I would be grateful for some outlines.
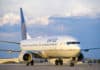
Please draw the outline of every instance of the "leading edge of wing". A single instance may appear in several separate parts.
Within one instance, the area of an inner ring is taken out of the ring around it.
[[[21,50],[17,50],[5,49],[0,49],[0,51],[5,52],[11,52],[9,53],[16,52],[21,52]]]
[[[81,51],[83,51],[87,52],[91,50],[96,50],[100,49],[100,48],[89,48],[87,49],[81,49]]]
[[[17,44],[21,44],[17,42],[5,41],[0,41],[1,42],[6,43]]]

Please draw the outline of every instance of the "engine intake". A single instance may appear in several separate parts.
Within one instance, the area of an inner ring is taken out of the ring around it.
[[[32,58],[31,54],[27,53],[25,55],[24,53],[23,60],[26,61],[31,61],[32,59]]]
[[[82,61],[84,58],[84,57],[83,53],[80,53],[78,57],[78,61]]]

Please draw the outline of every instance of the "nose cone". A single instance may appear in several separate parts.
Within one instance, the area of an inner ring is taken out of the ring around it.
[[[79,45],[71,45],[68,47],[72,49],[79,50],[80,52],[80,48]]]
[[[79,46],[75,46],[75,49],[80,50],[80,47]]]
[[[73,52],[73,56],[77,56],[80,52],[81,51],[79,45],[74,45],[70,47],[73,49],[72,54]]]

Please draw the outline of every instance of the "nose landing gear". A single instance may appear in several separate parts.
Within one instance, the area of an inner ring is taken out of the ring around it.
[[[71,62],[70,65],[71,67],[75,66],[75,62],[77,61],[75,57],[73,57]]]

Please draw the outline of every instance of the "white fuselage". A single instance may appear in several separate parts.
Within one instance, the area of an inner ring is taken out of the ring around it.
[[[50,58],[58,58],[58,57],[62,58],[66,58],[78,56],[78,55],[80,52],[80,48],[78,44],[66,44],[69,42],[77,42],[74,38],[70,37],[55,37],[57,38],[53,37],[55,38],[38,38],[27,40],[25,40],[21,41],[21,49],[25,51],[40,51],[42,56],[43,57],[48,58],[52,57]]]

